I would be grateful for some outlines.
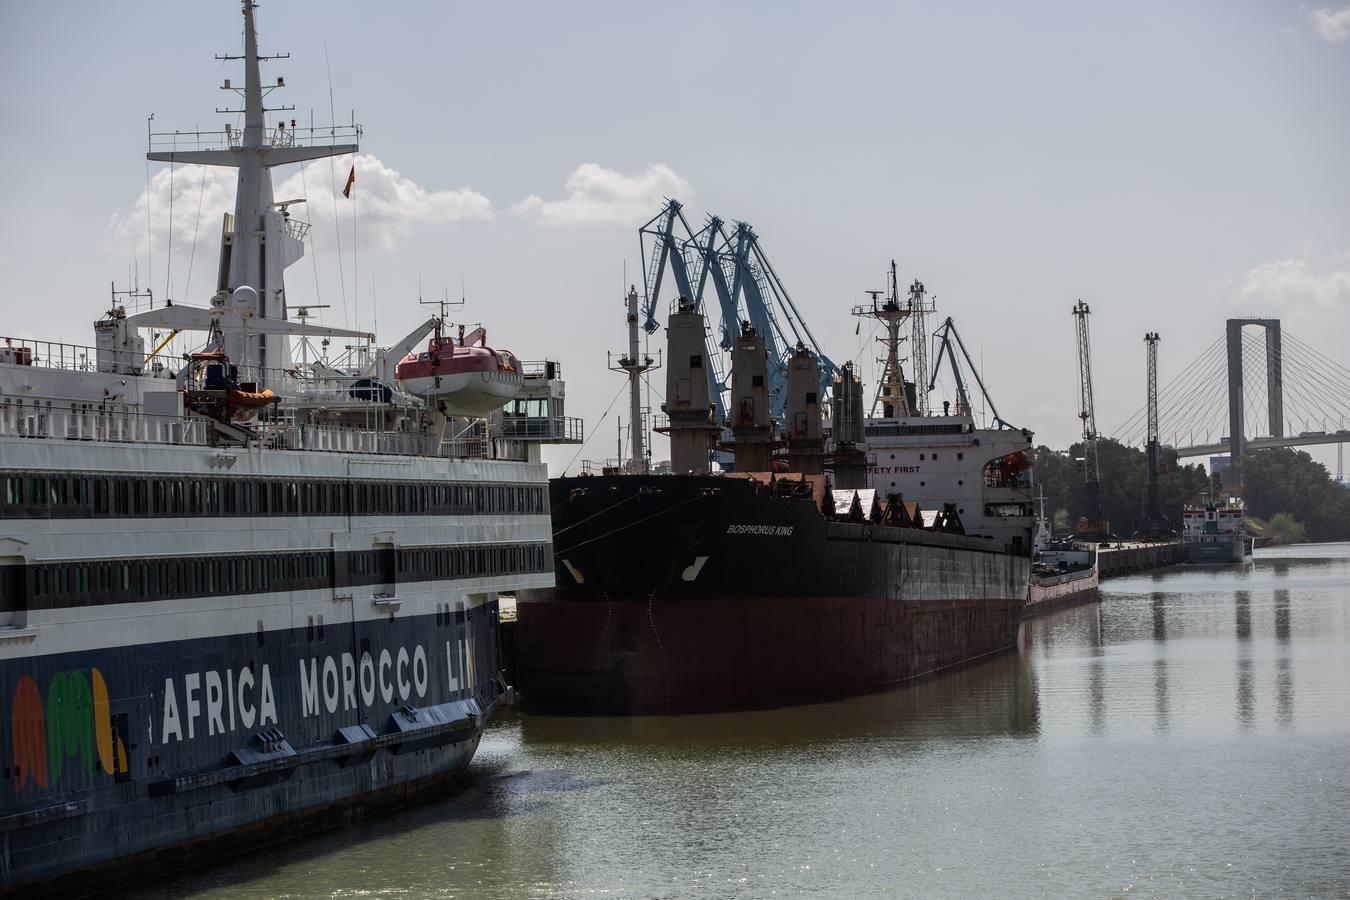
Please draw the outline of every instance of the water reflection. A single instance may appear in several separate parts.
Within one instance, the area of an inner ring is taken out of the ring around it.
[[[1168,664],[1166,659],[1160,657],[1154,661],[1154,676],[1153,680],[1154,696],[1154,710],[1155,730],[1160,733],[1167,731],[1170,711],[1168,696]]]
[[[1249,641],[1251,637],[1251,596],[1248,590],[1235,591],[1236,634],[1238,641]]]
[[[1253,663],[1249,655],[1241,652],[1237,660],[1237,674],[1236,705],[1238,722],[1244,730],[1250,730],[1254,724],[1255,702],[1253,687]]]
[[[1290,639],[1290,619],[1291,615],[1290,600],[1290,594],[1288,589],[1278,589],[1274,592],[1275,610],[1275,631],[1276,641],[1286,645]]]
[[[1276,721],[1283,728],[1292,728],[1294,711],[1294,689],[1293,666],[1289,648],[1291,627],[1291,612],[1290,593],[1288,589],[1281,588],[1274,591],[1275,619],[1275,638],[1280,647],[1280,655],[1276,662]]]
[[[1151,597],[1153,640],[1160,643],[1166,641],[1166,594],[1159,592],[1154,592]]]
[[[1276,721],[1284,729],[1292,728],[1294,715],[1294,684],[1292,660],[1286,656],[1281,656],[1276,663]]]
[[[524,744],[536,747],[558,744],[620,745],[646,753],[675,751],[682,756],[747,751],[757,753],[797,753],[810,746],[864,738],[1033,737],[1039,733],[1039,694],[1035,669],[1028,653],[1010,652],[900,688],[843,700],[757,711],[674,716],[580,717],[528,715],[513,717]]]

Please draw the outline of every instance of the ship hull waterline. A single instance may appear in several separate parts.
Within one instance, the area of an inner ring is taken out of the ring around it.
[[[1031,560],[1004,552],[991,541],[876,525],[826,521],[809,501],[760,496],[740,479],[691,476],[556,479],[551,485],[557,565],[555,590],[524,593],[518,605],[519,685],[524,706],[535,711],[584,714],[660,714],[769,707],[880,690],[1015,647]]]

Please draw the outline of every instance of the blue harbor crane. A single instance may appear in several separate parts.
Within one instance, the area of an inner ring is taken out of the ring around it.
[[[703,261],[713,255],[713,243],[721,227],[721,220],[712,217],[709,224],[698,236],[694,235],[677,199],[669,199],[662,211],[638,229],[644,262],[644,279],[643,328],[650,335],[660,327],[657,317],[659,296],[667,267],[675,280],[678,295],[691,301],[698,312],[704,313],[702,298],[709,271]],[[730,293],[725,287],[723,275],[719,265],[713,275],[719,299],[723,298],[723,336],[720,345],[714,341],[711,331],[706,331],[705,340],[709,365],[707,372],[709,395],[713,400],[716,422],[726,421],[725,395],[729,387],[723,352],[730,349],[732,332],[728,331],[726,319]],[[677,224],[682,229],[683,237],[676,237]],[[733,323],[735,319],[734,303],[730,306]],[[706,252],[702,248],[700,237],[706,242]]]
[[[823,396],[839,369],[821,349],[765,253],[752,226],[740,221],[729,231],[724,220],[711,214],[701,230],[694,233],[678,200],[668,199],[664,209],[638,230],[644,261],[644,327],[649,334],[657,329],[660,293],[667,267],[670,271],[680,294],[691,301],[695,309],[706,314],[702,297],[711,280],[721,314],[717,339],[708,331],[709,385],[718,422],[725,422],[728,388],[726,357],[743,320],[749,322],[764,337],[768,361],[768,388],[772,415],[781,418],[784,408],[788,357],[800,342],[818,358]]]

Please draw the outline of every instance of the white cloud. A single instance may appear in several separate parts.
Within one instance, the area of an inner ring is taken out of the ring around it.
[[[415,226],[489,220],[495,214],[489,198],[471,188],[429,190],[385,164],[374,155],[362,154],[354,158],[338,158],[333,165],[337,173],[336,184],[332,179],[329,163],[325,160],[310,163],[302,172],[297,172],[275,187],[275,196],[281,200],[308,195],[308,202],[299,217],[318,225],[332,225],[336,195],[339,216],[348,224],[351,211],[343,206],[351,201],[339,195],[353,165],[357,176],[352,194],[357,206],[357,218],[361,241],[368,246],[372,240],[384,251],[392,251],[399,239],[410,234]]]
[[[1338,10],[1320,7],[1310,10],[1310,16],[1316,30],[1322,39],[1329,42],[1340,42],[1350,36],[1350,5]]]
[[[595,163],[583,163],[571,174],[565,184],[566,196],[561,200],[546,201],[536,195],[531,195],[512,206],[512,212],[520,218],[540,224],[554,226],[605,224],[635,224],[661,206],[664,197],[678,195],[682,197],[690,194],[689,182],[664,164],[655,163],[636,175],[628,175]]]
[[[490,219],[495,215],[490,199],[471,188],[429,190],[371,155],[313,161],[273,186],[276,200],[306,199],[308,203],[291,208],[293,216],[330,230],[334,221],[334,196],[343,228],[350,228],[351,201],[339,196],[351,167],[356,169],[355,199],[361,244],[390,251],[417,226]],[[143,247],[147,232],[147,203],[150,211],[149,234],[153,254],[166,252],[169,233],[170,199],[172,203],[174,243],[177,251],[191,242],[200,207],[197,241],[215,249],[222,213],[234,211],[235,171],[229,168],[186,165],[158,170],[127,211],[112,216],[106,233],[107,250],[121,254],[134,243]]]
[[[199,242],[205,238],[212,247],[216,242],[222,214],[233,210],[235,190],[235,170],[218,167],[176,166],[171,169],[166,167],[154,173],[147,188],[141,190],[129,210],[112,215],[105,236],[108,251],[118,253],[129,250],[133,244],[143,247],[148,231],[154,253],[164,252],[170,230],[169,220],[171,199],[175,243],[189,243],[196,225]],[[150,215],[147,223],[147,203]]]
[[[1307,258],[1287,258],[1264,263],[1252,269],[1247,273],[1239,292],[1242,299],[1262,301],[1275,308],[1291,311],[1309,311],[1308,307],[1323,309],[1343,309],[1350,306],[1350,271],[1331,271],[1320,274],[1312,269]]]

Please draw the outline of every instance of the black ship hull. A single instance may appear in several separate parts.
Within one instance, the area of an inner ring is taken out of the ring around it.
[[[0,693],[8,702],[0,743],[8,795],[0,806],[0,888],[64,889],[104,884],[267,841],[417,797],[423,790],[452,781],[466,769],[502,692],[497,672],[496,601],[450,615],[405,616],[328,626],[325,634],[302,628],[89,650],[7,661],[0,665]]]
[[[1026,595],[1031,562],[987,540],[874,524],[834,521],[824,518],[810,497],[780,497],[744,478],[705,476],[619,476],[558,479],[551,482],[557,589],[522,597],[519,606],[519,679],[523,700],[531,709],[588,713],[654,713],[758,707],[872,691],[1012,648]]]

